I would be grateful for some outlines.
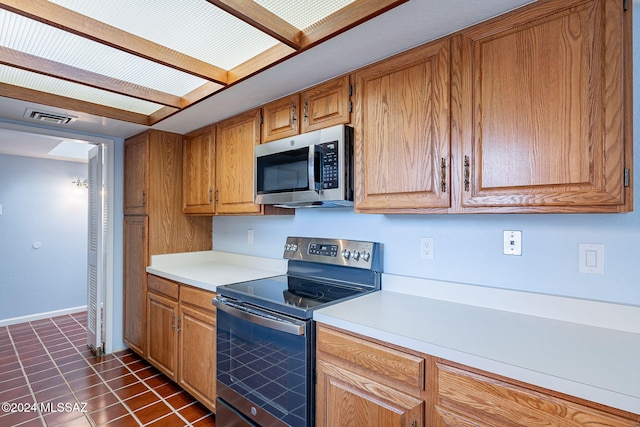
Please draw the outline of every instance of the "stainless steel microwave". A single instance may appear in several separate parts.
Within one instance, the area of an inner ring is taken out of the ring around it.
[[[255,203],[273,205],[292,208],[309,207],[332,207],[353,206],[353,128],[343,125],[339,125],[255,146]]]

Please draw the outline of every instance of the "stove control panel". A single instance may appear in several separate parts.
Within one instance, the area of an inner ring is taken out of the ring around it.
[[[355,267],[379,271],[381,260],[380,258],[381,244],[376,242],[358,241],[338,239],[288,237],[285,245],[283,258],[294,260],[298,260]]]

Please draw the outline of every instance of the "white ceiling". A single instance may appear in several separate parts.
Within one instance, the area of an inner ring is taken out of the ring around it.
[[[439,0],[410,0],[405,3],[340,35],[214,95],[156,124],[152,128],[184,134],[196,129],[337,76],[418,45],[445,35],[531,2],[533,0],[459,0],[454,2]],[[28,124],[30,120],[23,117],[26,110],[32,108],[60,114],[68,114],[79,117],[73,123],[63,126],[55,126],[59,129],[125,138],[146,130],[145,126],[85,114],[8,98],[0,97],[0,120],[15,121]],[[29,142],[0,131],[0,152],[6,152],[4,146],[13,145],[13,151],[22,147],[33,155],[34,147],[26,148]],[[37,138],[43,148],[50,142]]]

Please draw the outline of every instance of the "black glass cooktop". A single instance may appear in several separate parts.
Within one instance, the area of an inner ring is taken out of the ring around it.
[[[233,284],[218,287],[217,291],[220,295],[276,311],[283,312],[300,318],[311,318],[311,311],[315,308],[333,303],[372,291],[371,289],[347,286],[340,284],[285,275]]]

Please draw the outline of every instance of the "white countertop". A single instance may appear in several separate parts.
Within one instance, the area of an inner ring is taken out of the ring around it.
[[[384,274],[382,280],[382,291],[373,293],[314,311],[314,320],[397,345],[624,410],[640,414],[640,307],[606,303]],[[169,279],[215,292],[217,286],[285,274],[287,260],[257,257],[214,251],[153,256],[147,272]]]
[[[151,257],[151,265],[145,270],[149,273],[182,283],[215,292],[218,286],[284,274],[287,268],[287,261],[283,259],[275,259],[243,255],[217,251],[203,251],[197,252],[157,255]]]
[[[387,275],[383,275],[382,286],[383,290],[315,311],[314,320],[397,345],[596,402],[640,414],[640,307],[627,306],[497,289]]]

